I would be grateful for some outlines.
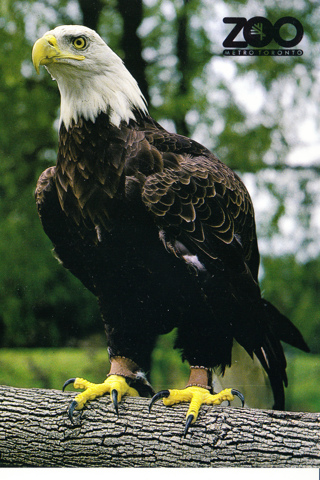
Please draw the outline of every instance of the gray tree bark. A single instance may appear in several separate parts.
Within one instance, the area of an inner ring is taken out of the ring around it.
[[[0,391],[0,466],[67,467],[320,467],[320,414],[248,409],[244,408],[203,406],[197,422],[191,426],[186,438],[182,437],[187,405],[165,407],[160,403],[148,414],[148,398],[124,398],[119,407],[119,419],[116,414],[109,398],[104,397],[92,402],[81,413],[75,412],[75,424],[71,423],[67,415],[68,405],[76,393],[64,393],[54,390],[32,389],[20,389],[1,386]]]

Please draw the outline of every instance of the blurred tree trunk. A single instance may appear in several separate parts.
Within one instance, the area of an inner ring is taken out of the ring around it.
[[[183,5],[177,15],[177,32],[176,51],[178,62],[177,67],[180,74],[180,80],[178,88],[178,96],[183,100],[186,96],[189,90],[188,71],[190,67],[189,54],[188,25],[188,8],[189,0],[183,0]],[[185,117],[186,113],[186,108],[180,108],[176,113],[175,122],[176,128],[178,133],[185,136],[190,136],[189,128],[188,128]]]
[[[149,103],[149,98],[148,85],[146,77],[146,63],[143,58],[142,53],[142,43],[137,31],[143,19],[143,4],[142,0],[118,0],[117,6],[123,20],[123,30],[121,44],[125,56],[124,59],[125,65],[136,80],[145,98]]]
[[[97,30],[98,23],[100,15],[104,5],[101,0],[78,0],[80,8],[82,12],[83,18],[83,25],[84,25],[94,30]]]
[[[23,389],[0,386],[0,466],[31,467],[258,467],[320,467],[319,428],[320,414],[259,410],[240,408],[203,406],[198,421],[191,426],[186,438],[182,437],[187,405],[179,405],[169,408],[157,403],[152,412],[148,413],[149,400],[144,398],[125,398],[119,406],[119,419],[108,397],[91,402],[79,415],[76,411],[73,425],[68,418],[67,409],[75,393],[63,393],[55,390]]]

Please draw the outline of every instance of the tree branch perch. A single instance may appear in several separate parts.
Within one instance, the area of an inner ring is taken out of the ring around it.
[[[119,406],[118,419],[109,398],[105,397],[93,402],[78,415],[73,425],[67,417],[68,406],[76,393],[63,393],[55,390],[27,389],[0,386],[0,466],[67,467],[252,467],[320,467],[320,414],[247,409],[243,408],[202,406],[198,421],[191,427],[186,439],[182,437],[187,406],[180,405],[169,408],[159,404],[148,414],[148,398],[125,398]]]

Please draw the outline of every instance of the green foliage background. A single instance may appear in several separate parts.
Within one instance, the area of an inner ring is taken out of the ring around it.
[[[290,153],[304,145],[298,130],[305,116],[310,114],[315,125],[319,126],[319,114],[313,110],[319,99],[319,5],[308,0],[277,2],[188,0],[145,0],[143,4],[143,21],[138,30],[143,49],[150,100],[150,113],[167,128],[188,134],[215,151],[222,160],[240,173],[252,191],[253,200],[257,207],[257,225],[262,254],[261,282],[265,297],[277,305],[302,331],[314,354],[294,371],[297,375],[296,388],[303,384],[304,372],[315,371],[319,353],[320,317],[319,228],[316,220],[319,210],[319,161],[290,163]],[[50,365],[58,365],[56,358],[47,353],[58,347],[81,347],[83,352],[99,346],[105,347],[103,329],[95,299],[83,286],[59,265],[50,252],[51,246],[40,225],[33,198],[33,193],[38,176],[47,167],[55,163],[59,109],[59,93],[56,85],[44,70],[37,76],[30,61],[32,43],[47,30],[59,24],[83,22],[81,4],[74,0],[2,0],[0,11],[0,346],[5,349],[0,357],[1,382],[7,382],[7,371],[17,385],[30,374],[26,362],[6,349],[17,348],[46,347],[52,350],[36,350],[39,360],[30,360],[34,373],[46,368],[45,357]],[[303,42],[304,55],[300,57],[278,58],[240,58],[226,59],[222,57],[222,43],[228,31],[222,21],[223,16],[243,16],[250,18],[257,15],[265,16],[273,22],[284,15],[291,15],[302,21],[305,31]],[[100,2],[99,32],[121,57],[125,54],[121,40],[123,36],[123,22],[116,0]],[[63,350],[61,363],[70,365],[84,364],[86,355],[99,371],[107,370],[99,356],[93,358],[78,350],[76,356],[62,357],[69,350]],[[179,56],[177,31],[182,19],[186,19],[185,45],[187,54],[183,62]],[[260,108],[246,102],[251,87],[254,93],[257,89]],[[155,357],[155,371],[159,370],[158,357],[164,358],[165,343],[160,342]],[[289,219],[293,224],[291,243],[287,239],[283,225]],[[165,356],[170,365],[177,365],[176,353]],[[56,382],[46,379],[41,385],[56,386]],[[301,403],[304,409],[319,408],[312,404]],[[31,377],[33,386],[38,386],[36,374]],[[290,352],[290,359],[295,362],[297,352]],[[166,372],[174,367],[164,366]]]

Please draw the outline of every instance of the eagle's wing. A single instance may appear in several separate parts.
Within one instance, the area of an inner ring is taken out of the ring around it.
[[[191,255],[197,255],[203,259],[207,268],[214,264],[216,269],[219,262],[222,268],[240,270],[246,268],[256,283],[257,279],[259,260],[252,203],[246,188],[236,174],[212,155],[197,156],[176,154],[178,167],[172,168],[166,168],[161,172],[155,173],[147,178],[143,187],[142,196],[144,202],[159,228],[166,247],[178,256],[182,253],[181,245],[185,246]]]
[[[54,251],[56,255],[66,268],[70,270],[92,293],[97,294],[92,274],[90,274],[99,262],[94,246],[90,241],[86,241],[80,236],[75,223],[68,221],[67,217],[61,208],[57,192],[55,181],[56,167],[49,167],[40,176],[38,180],[35,192],[36,202],[39,216],[44,230],[54,245]]]

